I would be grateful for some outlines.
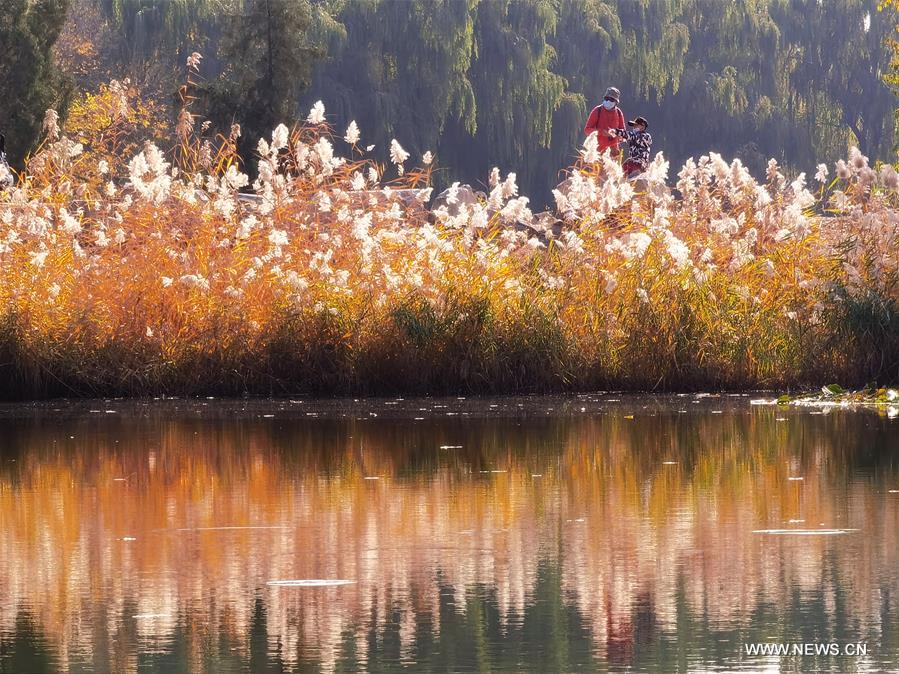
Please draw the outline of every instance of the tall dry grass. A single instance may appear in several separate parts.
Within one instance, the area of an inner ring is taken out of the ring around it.
[[[190,116],[189,98],[176,128],[177,146],[166,154],[149,142],[132,157],[124,151],[141,132],[139,100],[115,82],[77,116],[87,128],[63,134],[52,111],[46,121],[47,138],[14,188],[0,198],[0,388],[3,396],[288,393],[497,392],[608,388],[664,389],[797,387],[837,380],[851,385],[896,379],[899,366],[899,314],[897,310],[897,172],[889,165],[873,169],[857,149],[835,166],[832,179],[822,164],[814,181],[786,179],[773,160],[761,185],[740,164],[710,153],[678,171],[675,191],[666,186],[669,165],[659,153],[642,180],[628,183],[617,164],[597,153],[595,138],[589,138],[555,205],[566,223],[560,235],[544,229],[518,193],[514,174],[491,173],[488,199],[475,205],[455,203],[432,214],[397,190],[430,184],[431,154],[413,163],[397,142],[390,149],[391,163],[377,164],[363,150],[354,127],[342,138],[330,129],[319,106],[292,132],[282,125],[259,143],[258,203],[237,198],[251,181],[239,168],[235,142],[239,129],[214,138]]]

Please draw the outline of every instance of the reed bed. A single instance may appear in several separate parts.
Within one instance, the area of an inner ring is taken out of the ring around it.
[[[488,197],[477,204],[453,203],[429,215],[423,200],[409,202],[398,189],[429,186],[434,161],[430,153],[414,162],[395,140],[384,165],[368,158],[354,122],[342,135],[328,126],[321,103],[292,131],[282,124],[258,144],[258,178],[251,184],[236,155],[237,126],[228,137],[214,137],[190,115],[189,95],[176,129],[174,150],[138,142],[140,102],[115,81],[90,101],[91,114],[76,115],[85,128],[60,130],[55,113],[47,112],[45,141],[0,203],[0,393],[7,398],[114,395],[361,394],[554,391],[614,388],[652,390],[793,388],[838,381],[848,385],[895,382],[899,365],[897,172],[889,165],[875,167],[855,148],[832,169],[821,164],[814,179],[786,179],[773,159],[761,184],[736,159],[729,163],[714,153],[689,162],[669,181],[669,165],[659,153],[642,180],[628,183],[616,162],[597,153],[595,137],[588,138],[564,188],[554,192],[563,231],[542,230],[510,174],[490,173]],[[261,198],[249,203],[237,195],[251,186]]]

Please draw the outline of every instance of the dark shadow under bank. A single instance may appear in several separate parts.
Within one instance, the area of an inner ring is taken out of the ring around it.
[[[833,383],[833,379],[799,379],[741,385],[699,380],[672,382],[658,381],[655,385],[611,380],[599,382],[590,387],[568,386],[563,384],[523,385],[506,387],[447,385],[429,387],[415,386],[351,386],[291,385],[281,382],[244,388],[237,383],[219,382],[209,386],[176,386],[133,389],[53,378],[28,384],[0,378],[0,403],[36,403],[66,400],[124,399],[138,401],[150,399],[180,398],[185,400],[210,398],[240,400],[262,400],[295,398],[338,401],[350,397],[373,399],[407,396],[430,398],[449,396],[469,396],[486,398],[497,396],[578,396],[612,391],[629,395],[660,395],[711,392],[723,394],[760,392],[775,398],[784,394],[797,395],[821,390],[822,385]],[[870,380],[858,379],[859,388],[875,384]]]
[[[0,361],[0,402],[34,402],[61,399],[127,398],[140,399],[165,397],[254,399],[292,397],[334,399],[350,397],[371,398],[405,396],[431,397],[464,396],[575,395],[607,391],[653,395],[707,392],[733,393],[759,391],[795,394],[821,390],[822,386],[836,383],[849,390],[892,386],[899,382],[899,369],[892,367],[864,367],[855,372],[842,368],[823,367],[816,371],[783,372],[764,377],[753,376],[735,377],[710,369],[706,371],[637,372],[624,376],[611,376],[583,369],[564,372],[541,368],[539,362],[519,362],[498,372],[472,371],[465,361],[457,368],[403,368],[388,376],[354,373],[349,375],[332,370],[306,374],[286,363],[283,368],[224,367],[215,371],[199,363],[195,370],[171,371],[170,376],[144,375],[135,370],[127,373],[73,372],[68,368],[20,368],[14,363]]]

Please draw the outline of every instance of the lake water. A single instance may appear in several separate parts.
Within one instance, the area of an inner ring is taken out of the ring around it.
[[[899,421],[871,409],[790,409],[750,404],[751,396],[632,397],[607,394],[581,397],[346,401],[218,401],[92,402],[0,407],[0,672],[270,672],[897,671],[899,664]],[[749,655],[747,643],[835,649],[816,655]]]

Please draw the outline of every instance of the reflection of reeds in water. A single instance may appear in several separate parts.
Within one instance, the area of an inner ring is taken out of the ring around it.
[[[878,466],[869,480],[852,479],[854,461],[884,437],[857,419],[798,417],[779,424],[765,411],[705,418],[673,415],[527,421],[521,425],[473,419],[467,425],[321,421],[265,423],[253,419],[211,422],[119,420],[75,421],[49,428],[22,422],[14,425],[0,481],[0,633],[10,634],[25,611],[45,633],[64,664],[88,657],[109,662],[114,671],[135,670],[138,652],[161,648],[177,634],[186,644],[185,658],[200,669],[211,643],[225,639],[235,657],[250,658],[262,623],[267,652],[278,652],[284,662],[313,659],[331,670],[352,645],[358,660],[379,643],[370,636],[395,625],[398,657],[414,660],[423,622],[437,635],[447,619],[479,622],[482,608],[472,596],[488,587],[500,629],[511,635],[533,605],[541,564],[560,569],[559,591],[583,616],[597,658],[628,662],[642,632],[677,633],[685,610],[710,624],[748,630],[766,606],[780,607],[795,591],[820,597],[824,619],[833,620],[838,608],[864,631],[881,623],[881,589],[896,585],[898,501],[887,497]],[[821,525],[862,529],[845,537],[769,538],[750,532],[759,528]],[[349,578],[355,585],[310,589],[270,587],[271,579]]]

